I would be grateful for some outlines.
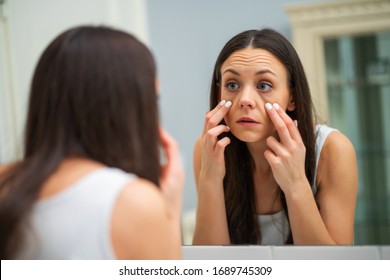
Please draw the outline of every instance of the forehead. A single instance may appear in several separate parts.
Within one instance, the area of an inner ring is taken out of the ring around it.
[[[266,69],[270,70],[276,74],[281,75],[286,75],[286,70],[283,64],[271,53],[266,50],[258,48],[248,48],[239,50],[232,53],[222,65],[221,69],[221,73],[224,73],[225,70],[231,68],[238,71],[254,70],[255,71]]]

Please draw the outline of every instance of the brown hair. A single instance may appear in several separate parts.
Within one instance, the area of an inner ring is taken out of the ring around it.
[[[31,87],[27,120],[25,132],[24,157],[12,169],[1,176],[0,185],[0,259],[11,258],[15,252],[20,241],[20,225],[27,216],[37,198],[43,184],[65,158],[71,156],[79,156],[97,161],[111,167],[115,167],[138,175],[158,185],[160,176],[158,130],[158,112],[155,87],[156,73],[154,59],[147,47],[130,34],[105,27],[82,26],[68,30],[54,39],[41,56],[34,74]]]
[[[314,179],[315,163],[315,147],[314,124],[313,118],[314,112],[310,91],[302,64],[294,48],[286,38],[276,31],[269,29],[243,31],[227,42],[221,51],[216,61],[214,69],[210,95],[210,110],[216,107],[219,101],[219,85],[221,81],[221,66],[231,54],[239,50],[247,48],[260,48],[268,51],[278,58],[285,67],[288,73],[289,85],[296,107],[294,111],[287,111],[288,115],[299,123],[299,131],[306,148],[305,170],[308,181],[311,185]],[[225,200],[230,238],[233,244],[256,244],[261,242],[261,234],[256,212],[255,192],[253,179],[254,163],[246,144],[229,132],[221,136],[221,138],[227,135],[231,140],[225,151],[226,175],[223,182],[225,193]],[[288,210],[283,191],[281,196],[283,208],[288,219]],[[286,243],[293,243],[293,238],[290,229],[290,235]]]

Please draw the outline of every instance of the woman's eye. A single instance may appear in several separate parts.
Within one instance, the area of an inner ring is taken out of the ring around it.
[[[262,91],[266,91],[266,92],[271,90],[272,88],[272,87],[270,84],[266,83],[261,83],[258,85],[258,89],[260,89]]]
[[[226,88],[231,91],[237,90],[239,87],[237,83],[233,82],[230,82],[226,84]]]

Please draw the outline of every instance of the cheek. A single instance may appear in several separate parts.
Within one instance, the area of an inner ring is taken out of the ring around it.
[[[223,90],[221,93],[220,99],[222,100],[231,101],[233,102],[235,98],[236,94],[235,94],[228,92],[227,92]]]
[[[282,98],[277,96],[273,96],[269,95],[271,96],[264,96],[262,99],[264,104],[266,103],[270,103],[272,104],[277,103],[280,107],[284,109],[284,111],[286,110],[289,102],[286,98]]]
[[[230,109],[228,113],[225,115],[224,120],[226,125],[230,127],[231,126],[230,122],[232,113],[231,114],[232,109]]]

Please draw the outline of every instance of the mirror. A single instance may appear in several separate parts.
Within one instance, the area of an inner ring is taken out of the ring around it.
[[[304,65],[309,81],[315,105],[321,120],[344,132],[354,144],[357,155],[359,175],[359,188],[355,216],[355,245],[390,244],[390,211],[387,205],[390,200],[390,165],[389,105],[390,101],[390,2],[383,0],[357,0],[355,1],[320,1],[309,1],[303,4],[291,3],[283,5],[291,21],[292,41]],[[194,210],[186,210],[183,216],[183,227],[184,241],[189,243],[194,221]],[[263,23],[263,17],[258,22]]]
[[[390,160],[389,155],[390,149],[389,125],[390,116],[388,112],[390,91],[390,43],[389,39],[390,23],[390,2],[382,0],[343,1],[299,4],[292,3],[284,6],[291,21],[293,43],[299,54],[306,70],[315,104],[321,120],[342,131],[352,140],[357,153],[359,176],[359,189],[355,215],[355,245],[390,244],[390,211],[387,205],[390,200]],[[183,216],[183,233],[188,243],[194,220],[194,210],[187,210]]]
[[[196,191],[193,175],[192,159],[193,147],[202,130],[205,113],[208,109],[209,89],[213,66],[219,52],[228,39],[243,30],[268,26],[277,30],[292,40],[306,70],[316,107],[324,120],[328,120],[331,125],[345,132],[357,147],[359,166],[359,193],[356,214],[356,244],[390,244],[390,211],[386,203],[390,198],[389,120],[389,64],[390,1],[386,0],[372,0],[334,1],[330,0],[232,1],[223,6],[217,1],[148,0],[139,2],[109,1],[97,1],[94,11],[86,4],[73,0],[71,4],[52,6],[46,5],[48,1],[42,0],[22,7],[32,15],[41,15],[33,19],[15,11],[21,10],[16,1],[4,1],[10,5],[10,9],[1,9],[0,22],[0,58],[6,58],[6,51],[10,50],[9,61],[0,60],[0,79],[0,162],[12,157],[11,152],[17,149],[14,139],[22,129],[27,93],[33,67],[37,56],[49,39],[67,26],[83,22],[103,22],[139,33],[151,48],[157,61],[160,83],[160,104],[162,121],[165,127],[177,140],[181,148],[186,175],[186,182],[183,204],[183,240],[186,245],[191,244],[193,228],[195,223]],[[78,9],[72,18],[62,12],[70,5]],[[19,43],[30,40],[30,52],[25,52],[24,44]],[[42,14],[42,6],[51,11]],[[238,10],[241,17],[236,21]],[[266,6],[268,10],[259,14]],[[353,63],[355,68],[346,66]],[[7,68],[12,65],[12,72]],[[18,118],[12,119],[13,114]]]

